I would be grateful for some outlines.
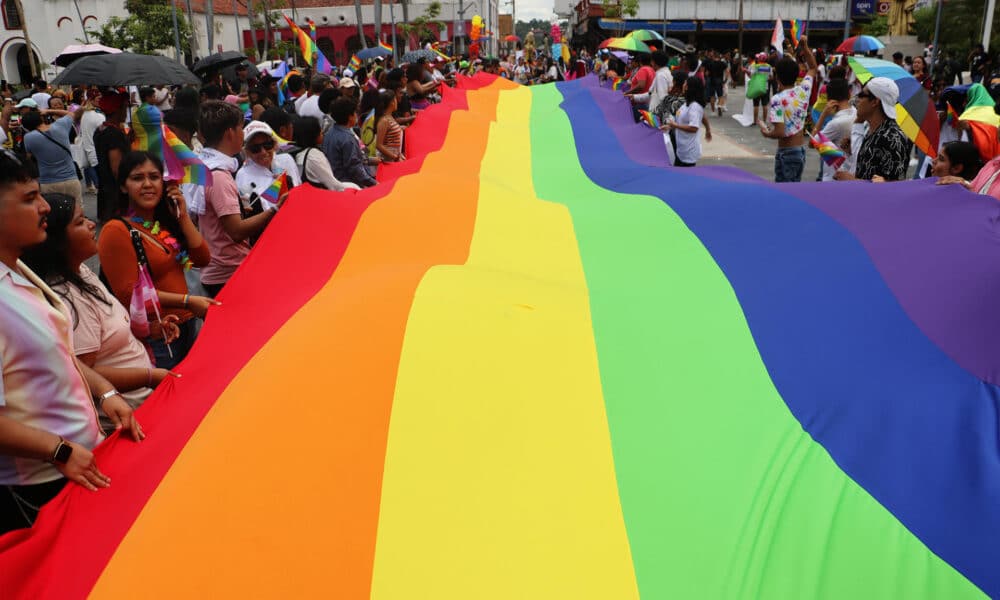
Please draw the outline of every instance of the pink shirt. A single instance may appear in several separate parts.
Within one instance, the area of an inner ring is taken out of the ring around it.
[[[16,271],[0,263],[0,390],[0,415],[30,426],[52,432],[89,449],[94,448],[104,437],[99,427],[96,409],[88,387],[74,360],[70,313],[64,303],[22,263],[18,262]],[[31,485],[56,480],[62,476],[55,467],[42,460],[0,455],[0,485]]]
[[[205,188],[205,214],[199,217],[199,228],[211,253],[211,259],[208,265],[202,268],[201,279],[203,284],[218,285],[225,284],[249,253],[251,248],[247,241],[235,242],[226,232],[221,223],[221,217],[240,213],[239,195],[234,178],[228,171],[216,170],[213,174],[212,186]]]
[[[996,176],[1000,168],[1000,157],[996,157],[984,165],[971,183],[970,190],[976,193],[984,193],[1000,200],[1000,176]]]

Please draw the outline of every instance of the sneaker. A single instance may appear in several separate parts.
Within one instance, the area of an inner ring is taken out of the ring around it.
[[[88,186],[86,192],[92,194],[96,194],[97,192],[97,188],[93,185],[92,184]]]

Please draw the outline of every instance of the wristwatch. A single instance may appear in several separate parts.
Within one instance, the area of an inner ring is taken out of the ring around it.
[[[49,462],[56,464],[66,464],[72,453],[72,446],[64,439],[60,435],[60,440]]]
[[[113,389],[106,392],[99,397],[98,402],[98,407],[102,407],[104,401],[108,400],[107,399],[120,394],[119,390]]]

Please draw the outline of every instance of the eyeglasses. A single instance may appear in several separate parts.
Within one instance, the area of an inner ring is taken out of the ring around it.
[[[262,150],[270,150],[274,149],[276,144],[274,140],[267,140],[267,141],[257,144],[248,145],[246,148],[247,152],[251,154],[255,154]]]

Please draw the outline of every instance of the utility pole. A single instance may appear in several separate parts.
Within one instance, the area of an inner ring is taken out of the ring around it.
[[[986,15],[984,22],[984,30],[982,40],[983,45],[985,50],[988,52],[990,47],[990,42],[995,5],[995,0],[987,0]],[[938,1],[938,26],[940,22],[941,6],[942,2]],[[935,41],[935,54],[937,51],[937,41]]]
[[[393,57],[393,65],[397,64],[399,55],[397,47],[396,28],[396,23],[394,17],[394,1],[390,0],[389,6],[390,8],[390,13],[392,37]]]
[[[937,59],[939,54],[939,33],[940,29],[943,3],[941,0],[938,0],[935,25],[935,30],[933,42],[933,49],[931,57],[931,72],[938,67]],[[992,19],[992,11],[989,11],[989,18]],[[984,45],[985,47],[989,41],[988,36]],[[990,25],[986,25],[988,31]]]
[[[171,0],[171,12],[175,43],[175,60],[179,63],[181,62],[180,53],[181,55],[180,42],[179,29],[176,5],[176,1]]]
[[[846,0],[845,5],[845,9],[844,34],[844,39],[850,37],[851,10],[851,0]]]
[[[208,55],[214,54],[214,0],[206,0],[205,5],[205,13],[207,36]]]
[[[33,50],[29,35],[26,18],[21,0],[14,0],[16,8],[20,17],[22,32],[25,42],[31,75],[32,79],[37,78],[40,74]]]
[[[242,38],[240,30],[238,11],[239,3],[235,0],[233,0],[232,4],[233,10],[234,24],[235,32],[237,40],[237,47],[240,52],[244,51],[243,50],[243,45]]]
[[[78,0],[74,0],[74,4],[82,27],[85,41],[86,44],[90,44],[89,35],[85,25],[83,19],[82,13],[80,9]]]
[[[745,56],[744,55],[743,41],[744,23],[743,0],[739,0],[738,25],[738,47],[741,57]]]
[[[196,54],[196,40],[197,36],[195,34],[193,14],[191,0],[186,0],[186,7],[188,18],[188,23],[191,29],[191,36],[190,40],[191,48],[191,60],[194,61]]]

